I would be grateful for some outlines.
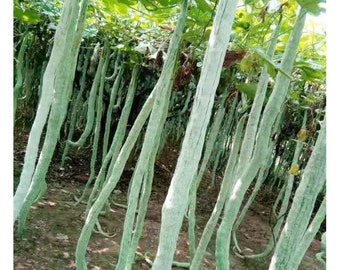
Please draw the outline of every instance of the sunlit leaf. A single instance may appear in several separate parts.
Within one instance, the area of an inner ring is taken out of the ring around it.
[[[267,70],[270,76],[274,79],[276,78],[277,73],[274,66],[272,65],[267,65]]]
[[[41,10],[41,13],[53,18],[59,18],[61,15],[61,8],[58,8],[55,2],[53,1],[44,1],[42,2],[37,2],[32,6],[34,7]]]
[[[297,0],[297,1],[301,6],[302,7],[314,15],[319,15],[323,9],[319,6],[320,0]]]
[[[239,65],[240,69],[245,73],[249,73],[251,71],[253,64],[253,54],[249,53],[241,60],[241,61]]]
[[[159,0],[156,2],[158,2],[163,6],[165,7],[174,5],[175,4],[178,2],[181,2],[177,0]]]
[[[207,22],[209,22],[211,18],[211,16],[210,12],[202,12],[198,9],[192,9],[188,11],[188,23],[193,22],[194,22],[196,27],[198,25],[206,27],[207,26]]]
[[[211,6],[206,2],[208,1],[202,0],[198,0],[194,1],[196,2],[198,9],[204,12],[207,11],[211,11]]]
[[[235,17],[235,21],[233,25],[233,28],[240,28],[246,31],[248,31],[251,25],[251,18],[248,13],[244,10],[242,9],[240,9],[236,11]]]
[[[118,4],[120,5],[115,5],[114,7],[115,11],[116,11],[120,14],[125,16],[128,15],[128,6],[127,6],[123,4]]]
[[[258,55],[263,60],[270,66],[271,66],[279,71],[291,80],[293,80],[293,78],[284,70],[277,65],[270,59],[267,56],[263,51],[261,48],[255,48],[254,50]]]
[[[104,9],[108,11],[109,12],[115,12],[123,16],[129,15],[128,14],[128,7],[131,5],[135,4],[135,1],[129,0],[118,0],[114,1],[110,0],[102,0],[103,6],[104,4]]]
[[[14,7],[14,18],[19,20],[25,23],[30,24],[36,24],[40,22],[41,21],[40,14],[35,10],[31,9],[27,9],[24,11],[17,7]]]
[[[131,0],[117,0],[118,3],[122,3],[128,6],[136,4],[137,1]]]
[[[290,98],[294,101],[298,102],[300,98],[300,91],[298,90],[292,90],[290,93]]]
[[[84,35],[83,33],[84,38],[88,38],[95,37],[97,35],[98,31],[97,27],[94,25],[91,25],[87,26],[84,30]]]
[[[257,84],[255,83],[238,83],[235,85],[236,89],[245,94],[251,99],[253,100],[255,97],[257,86]]]
[[[295,66],[299,68],[301,71],[302,79],[307,81],[320,80],[324,80],[326,76],[326,72],[325,68],[320,65],[321,64],[313,63],[314,62],[310,63],[305,61],[298,61],[300,62],[296,62]]]

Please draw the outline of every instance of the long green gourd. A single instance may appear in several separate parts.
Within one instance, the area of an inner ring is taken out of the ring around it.
[[[71,141],[67,141],[68,144],[74,147],[82,147],[86,141],[86,140],[91,133],[92,131],[95,120],[95,106],[96,102],[97,94],[99,87],[101,76],[101,72],[103,64],[103,61],[100,61],[98,65],[89,95],[88,101],[87,114],[87,118],[85,128],[79,139],[75,142]]]
[[[133,176],[131,180],[131,188],[129,193],[128,206],[124,223],[124,229],[121,243],[120,254],[116,268],[118,270],[125,269],[128,252],[131,241],[131,236],[135,219],[135,215],[139,195],[143,178],[148,169],[150,162],[154,164],[157,151],[159,146],[161,134],[164,126],[168,110],[170,97],[173,83],[173,75],[182,36],[185,27],[188,1],[184,0],[182,4],[181,11],[175,29],[171,38],[167,55],[160,77],[155,87],[156,93],[155,102],[150,117],[149,122],[147,127],[143,144]]]
[[[142,228],[147,208],[147,204],[149,199],[153,180],[153,171],[150,175],[150,166],[154,166],[154,164],[160,142],[160,138],[166,117],[167,111],[167,103],[160,113],[161,113],[161,118],[153,123],[149,119],[149,125],[158,125],[157,130],[147,129],[144,142],[142,147],[142,151],[131,181],[131,186],[128,201],[128,207],[124,224],[124,229],[121,246],[120,256],[117,265],[117,269],[130,269],[132,261],[132,254],[134,254],[137,248],[138,242]],[[169,100],[170,92],[173,83],[170,83],[167,94],[162,96],[165,100]],[[148,130],[154,132],[155,132],[153,139],[151,136],[149,144],[147,141]],[[149,158],[142,154],[143,153],[143,149],[152,150]],[[139,197],[142,181],[144,179],[144,188],[147,190]],[[140,201],[137,218],[135,218],[135,213],[137,210],[137,202]],[[138,234],[133,233],[133,227],[139,230]],[[139,168],[145,168],[145,165],[147,170],[141,169]],[[149,161],[149,165],[145,162]],[[153,147],[151,147],[153,142],[154,143]]]
[[[148,203],[151,194],[152,186],[152,182],[154,174],[154,165],[151,161],[147,172],[145,173],[143,181],[143,187],[141,191],[141,195],[139,199],[139,203],[138,214],[136,218],[135,226],[133,235],[131,238],[131,242],[128,249],[125,267],[125,270],[131,269],[133,264],[135,260],[135,254],[138,247],[138,243],[143,231],[144,220],[146,215]]]
[[[130,131],[128,136],[123,146],[120,151],[111,173],[105,182],[103,187],[96,200],[92,206],[89,210],[85,222],[78,240],[76,251],[76,261],[78,269],[87,269],[87,266],[85,258],[86,253],[86,249],[91,236],[92,231],[97,220],[98,215],[106,202],[112,191],[116,186],[120,178],[130,154],[134,146],[145,123],[151,112],[155,98],[155,92],[153,91],[148,98],[145,103],[143,107],[137,117],[133,126]]]
[[[196,188],[196,192],[204,173],[206,169],[215,144],[217,138],[220,130],[221,130],[221,125],[224,118],[226,109],[224,104],[226,100],[228,92],[226,88],[225,91],[222,95],[219,102],[219,107],[216,114],[214,118],[214,120],[211,126],[210,132],[206,140],[204,153],[203,156],[198,174],[195,182]]]
[[[14,222],[20,216],[20,224],[24,225],[30,207],[41,193],[43,193],[46,187],[45,177],[59,136],[59,132],[66,114],[67,110],[68,101],[70,97],[77,57],[84,26],[86,12],[89,0],[83,0],[80,6],[78,2],[70,1],[65,1],[63,6],[61,18],[54,39],[54,44],[49,62],[43,77],[41,98],[39,102],[37,113],[30,133],[26,151],[24,165],[19,184],[14,199]],[[37,165],[35,165],[38,153],[40,138],[48,116],[47,130],[44,142]],[[21,225],[21,231],[25,227]]]
[[[109,144],[109,140],[111,128],[111,119],[114,106],[115,103],[118,90],[121,83],[123,72],[124,74],[124,68],[122,65],[112,87],[112,89],[110,95],[110,100],[106,115],[105,126],[104,139],[103,137],[102,164],[104,160],[107,153],[107,149]]]
[[[113,55],[115,60],[114,68],[114,72],[113,73],[110,77],[106,77],[106,79],[110,81],[114,80],[117,75],[118,71],[120,70],[119,67],[121,63],[122,53],[123,52],[119,51]]]
[[[233,241],[235,247],[238,252],[242,252],[242,251],[238,244],[237,237],[236,233],[239,226],[242,222],[249,208],[254,200],[260,189],[266,177],[266,173],[265,173],[271,165],[272,161],[272,159],[276,157],[275,156],[271,155],[272,151],[275,141],[271,140],[270,140],[267,148],[269,152],[266,156],[267,160],[267,161],[266,165],[261,168],[257,176],[255,185],[249,198],[246,203],[242,209],[235,222],[232,233]],[[275,125],[273,129],[273,132],[277,133],[282,119],[282,113],[277,119]],[[241,254],[244,257],[250,258],[246,255]]]
[[[268,86],[269,74],[267,64],[262,67],[261,73],[257,87],[255,98],[249,115],[249,120],[248,120],[244,138],[242,144],[239,163],[240,165],[237,173],[240,174],[244,168],[243,164],[246,164],[251,158],[253,153],[255,138],[263,106],[265,99],[266,93]],[[278,22],[270,42],[265,56],[269,59],[273,58],[278,37],[280,33],[282,19],[282,15],[281,15]]]
[[[28,38],[28,34],[25,34],[22,41],[16,62],[15,71],[16,77],[14,89],[14,95],[13,99],[14,105],[13,107],[14,111],[14,115],[13,119],[15,120],[15,118],[17,106],[18,99],[21,94],[23,85],[24,77],[23,79],[24,62],[25,50],[26,52]]]
[[[244,133],[245,115],[238,121],[235,133],[233,139],[230,156],[226,167],[224,173],[223,179],[218,197],[212,213],[205,227],[203,232],[198,246],[190,265],[190,270],[198,270],[203,259],[205,252],[207,246],[215,229],[217,223],[224,206],[225,202],[228,197],[228,191],[230,183],[231,177],[233,174],[238,158],[243,135]]]
[[[155,143],[158,144],[158,148],[157,145],[153,148],[150,158],[149,162],[148,169],[144,175],[143,184],[143,189],[139,198],[139,203],[138,214],[135,220],[135,232],[133,233],[127,254],[125,270],[131,269],[134,259],[135,253],[137,249],[139,240],[141,236],[148,205],[148,202],[151,194],[154,172],[154,166],[155,160],[157,155],[160,142],[160,138],[162,132],[164,123],[165,122],[168,110],[164,109],[162,113],[162,117],[160,121],[163,125],[159,125],[156,136],[156,138],[159,138]],[[170,91],[168,91],[168,96],[164,99],[169,100],[170,95]],[[168,89],[171,90],[172,88],[172,82]],[[182,19],[185,18],[184,14]]]
[[[229,270],[229,255],[231,231],[244,196],[248,188],[258,171],[264,164],[268,142],[271,138],[272,127],[281,109],[289,88],[290,79],[284,74],[279,71],[274,88],[267,104],[264,110],[263,114],[257,134],[255,147],[253,155],[250,161],[246,164],[238,164],[244,167],[241,174],[236,176],[230,197],[227,201],[225,207],[224,216],[217,233],[216,246],[216,251],[217,269]],[[287,73],[291,73],[295,59],[306,16],[306,10],[300,9],[281,62],[281,67]]]
[[[286,173],[287,169],[284,165],[285,161],[290,159],[289,156],[294,146],[293,143],[293,141],[288,141],[284,143],[284,151],[282,155],[279,159],[279,161],[275,168],[274,169],[273,177],[269,186],[268,188],[267,186],[267,192],[272,192],[275,188],[276,187],[280,188],[280,184],[279,183],[281,180],[281,178],[285,178]]]
[[[232,233],[233,245],[234,245],[237,252],[242,253],[242,249],[240,247],[238,243],[237,236],[236,232],[243,220],[249,208],[253,202],[261,187],[263,183],[264,179],[264,172],[265,168],[261,168],[256,178],[256,182],[251,194],[238,217],[234,225]]]
[[[308,227],[310,220],[318,194],[320,193],[326,180],[326,124],[323,122],[314,149],[305,169],[301,180],[295,194],[292,205],[289,212],[284,226],[282,230],[269,267],[270,270],[297,269],[301,261],[303,256],[316,233],[318,228],[313,228],[313,233],[308,236]],[[322,220],[317,223],[320,225],[323,219],[320,213]],[[301,242],[304,245],[300,246]]]
[[[224,122],[221,129],[221,133],[219,137],[218,137],[214,146],[215,152],[216,152],[213,164],[211,181],[210,188],[214,188],[216,180],[217,169],[219,165],[222,161],[222,157],[225,153],[227,148],[229,147],[229,143],[228,143],[230,135],[231,132],[235,121],[238,117],[237,116],[237,112],[236,107],[238,99],[237,96],[234,99],[232,104],[227,113],[227,117]]]
[[[80,89],[75,100],[74,105],[71,109],[71,116],[68,135],[67,138],[63,152],[62,156],[61,167],[64,167],[66,159],[69,149],[69,143],[67,142],[72,140],[72,139],[76,124],[77,117],[79,113],[81,104],[81,100],[83,93],[85,89],[86,76],[86,72],[88,68],[91,55],[91,51],[92,50],[88,49],[85,58],[85,60],[82,67],[82,74],[80,84]]]
[[[25,199],[30,187],[32,178],[35,168],[35,164],[38,154],[38,149],[42,132],[46,122],[49,113],[53,95],[53,85],[52,80],[46,80],[50,77],[54,77],[56,72],[57,66],[57,61],[52,60],[56,58],[56,54],[60,54],[62,53],[59,48],[56,48],[53,57],[51,56],[52,61],[50,61],[46,69],[43,82],[44,90],[41,96],[37,111],[36,116],[31,129],[26,148],[26,152],[22,172],[20,177],[20,181],[15,194],[14,199],[14,223],[18,217],[24,203]],[[55,38],[58,38],[57,32]]]
[[[117,126],[114,137],[111,144],[110,148],[108,151],[102,164],[96,180],[89,199],[87,206],[86,212],[87,214],[89,210],[102,187],[105,181],[106,172],[108,164],[109,164],[110,160],[115,162],[121,148],[121,146],[125,137],[126,129],[127,124],[130,113],[132,106],[136,90],[138,77],[139,75],[140,67],[139,65],[135,65],[132,72],[132,76],[124,106],[120,117]]]
[[[322,240],[321,247],[321,251],[315,255],[318,261],[322,264],[323,268],[323,270],[326,270],[326,232],[324,232],[321,237],[321,242]]]
[[[63,127],[63,131],[64,135],[69,134],[71,124],[72,112],[73,112],[75,108],[75,104],[80,91],[79,87],[75,84],[76,78],[75,76],[75,80],[73,84],[73,89],[71,98],[69,104],[68,108],[68,112],[65,120],[64,121]],[[84,63],[84,57],[86,50],[86,48],[80,48],[78,58],[77,60],[76,71],[80,72],[80,71],[84,70],[83,61]],[[67,145],[65,142],[65,146]]]
[[[37,80],[38,76],[37,77],[38,70],[41,70],[43,64],[39,66],[31,65],[33,64],[29,61],[26,61],[24,70],[25,70],[23,85],[24,95],[25,95],[25,99],[29,102],[31,98],[34,91],[32,91],[35,87],[35,81]]]
[[[311,223],[306,231],[303,236],[298,249],[295,254],[294,257],[293,261],[291,265],[292,269],[296,268],[297,269],[303,258],[307,250],[314,239],[316,235],[319,231],[320,227],[326,216],[326,197],[324,197],[322,202]]]
[[[203,156],[199,170],[192,184],[189,195],[188,224],[189,246],[190,258],[193,258],[195,253],[196,245],[195,233],[196,219],[195,213],[196,209],[196,202],[197,190],[202,179],[203,175],[206,170],[207,165],[213,150],[214,145],[218,136],[225,113],[225,103],[228,91],[226,87],[219,101],[219,107],[214,118],[208,135],[205,144],[205,148]]]
[[[189,103],[191,99],[192,95],[192,90],[189,90],[187,94],[186,101],[185,99],[184,105],[182,109],[179,113],[179,115],[182,115],[187,112]]]
[[[98,96],[96,99],[96,109],[95,124],[93,140],[92,147],[92,151],[90,165],[90,174],[85,186],[83,190],[82,196],[78,199],[77,203],[81,202],[86,195],[87,191],[93,180],[95,176],[95,166],[97,159],[98,148],[101,126],[102,115],[103,107],[103,97],[105,78],[106,72],[108,67],[110,52],[109,46],[108,42],[105,42],[103,52],[99,62],[98,69],[99,74],[100,72],[100,83],[98,92]]]
[[[283,216],[287,213],[293,187],[295,175],[289,174],[287,176],[287,183],[284,187],[284,195],[281,204],[279,212],[276,218],[276,223],[272,230],[272,237],[269,243],[264,251],[258,254],[248,255],[243,256],[251,259],[256,259],[267,256],[273,251],[274,245],[281,229],[284,220]],[[301,151],[303,147],[303,140],[298,140],[296,144],[294,155],[292,162],[291,161],[291,166],[298,164],[300,155],[301,155]],[[306,110],[301,128],[302,129],[306,129],[307,114]],[[275,207],[272,212],[275,213]]]
[[[197,87],[196,96],[192,109],[189,121],[176,167],[168,192],[167,196],[162,208],[162,218],[159,244],[155,260],[152,269],[171,269],[174,254],[179,233],[188,204],[190,187],[197,171],[199,161],[201,157],[206,131],[210,118],[216,90],[218,85],[224,59],[228,44],[237,3],[235,0],[229,1],[220,1],[216,10],[216,14],[203,63],[200,79]]]
[[[46,57],[44,62],[43,60],[40,76],[40,82],[43,82],[43,80],[47,66],[49,61],[48,61],[51,55],[53,46],[53,43],[50,43],[48,50],[46,54]],[[42,96],[42,91],[43,83],[40,83],[38,90],[39,103]]]
[[[53,98],[47,125],[47,129],[45,138],[34,174],[33,174],[30,188],[25,198],[25,201],[20,214],[19,221],[19,234],[22,235],[24,229],[27,216],[31,206],[41,195],[45,193],[47,187],[45,179],[46,174],[53,155],[56,144],[59,138],[59,133],[67,113],[68,102],[71,96],[77,57],[79,49],[81,37],[83,32],[84,26],[79,25],[80,21],[84,21],[80,16],[86,16],[87,2],[83,2],[83,4],[79,10],[79,5],[71,5],[68,15],[69,20],[67,25],[68,31],[66,35],[66,44],[54,44],[57,46],[63,46],[63,55],[59,60],[58,72],[55,74]],[[78,20],[78,27],[69,28],[71,27],[68,25],[77,25]],[[64,56],[71,62],[62,60]]]

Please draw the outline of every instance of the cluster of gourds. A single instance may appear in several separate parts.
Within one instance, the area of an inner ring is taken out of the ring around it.
[[[297,269],[304,255],[325,217],[325,198],[312,218],[312,214],[319,194],[323,192],[325,183],[325,120],[321,123],[319,133],[306,143],[308,136],[306,129],[308,110],[304,112],[300,130],[295,140],[278,141],[275,135],[280,133],[286,112],[285,105],[291,82],[294,63],[307,12],[303,5],[299,10],[279,66],[275,65],[276,73],[274,87],[268,92],[268,85],[273,69],[273,59],[277,42],[281,32],[282,6],[278,12],[275,27],[266,51],[258,53],[264,60],[258,79],[254,74],[248,74],[244,82],[234,83],[235,70],[223,69],[238,1],[219,1],[216,8],[211,31],[198,79],[174,88],[174,81],[188,10],[188,0],[183,0],[177,23],[172,32],[165,59],[158,78],[147,79],[155,82],[151,92],[139,98],[145,102],[132,121],[131,115],[142,80],[143,63],[128,64],[122,60],[129,56],[120,51],[111,49],[111,41],[108,39],[92,48],[80,48],[89,0],[77,1],[65,0],[47,65],[42,78],[38,106],[27,144],[24,165],[14,199],[14,220],[18,221],[19,232],[22,236],[29,210],[33,203],[45,193],[47,186],[45,178],[58,142],[62,144],[61,167],[66,167],[71,147],[83,147],[90,139],[92,149],[90,165],[90,175],[79,202],[87,198],[86,219],[79,238],[76,253],[77,269],[88,269],[85,258],[86,249],[95,226],[101,230],[97,215],[110,203],[109,198],[121,178],[125,166],[131,155],[139,154],[130,183],[127,209],[117,269],[131,269],[141,234],[151,192],[156,158],[167,142],[181,142],[181,150],[162,210],[162,218],[158,249],[151,269],[171,269],[177,241],[184,217],[188,218],[190,261],[182,265],[193,270],[200,267],[209,241],[216,230],[216,256],[217,269],[229,270],[231,246],[235,253],[244,258],[255,259],[273,254],[269,269]],[[246,255],[238,243],[236,233],[247,211],[264,183],[280,191],[272,210],[272,240],[261,254]],[[196,243],[196,200],[200,183],[208,167],[212,173],[211,187],[219,184],[219,194],[213,211],[205,227],[199,243]],[[23,86],[23,65],[28,36],[21,39],[21,46],[17,57],[14,112]],[[245,205],[241,207],[246,193],[253,183],[252,193]],[[275,147],[279,144],[286,149],[282,155],[276,156]],[[75,70],[80,74],[79,85],[74,84]],[[67,135],[64,140],[59,136],[63,126]],[[89,76],[93,78],[91,88],[87,89]],[[315,144],[312,153],[307,154],[310,144]],[[82,130],[81,135],[75,140],[77,128]],[[250,85],[254,91],[251,97],[247,93]],[[221,184],[216,179],[216,173],[222,176]],[[324,113],[319,113],[318,120],[324,120]],[[87,192],[94,180],[92,191]],[[100,165],[97,173],[96,164]]]

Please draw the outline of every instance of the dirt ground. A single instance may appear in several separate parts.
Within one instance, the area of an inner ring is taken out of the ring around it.
[[[56,269],[76,269],[74,254],[78,238],[84,222],[83,212],[85,208],[84,204],[74,205],[74,195],[79,197],[83,190],[89,169],[89,161],[86,156],[74,155],[65,170],[60,170],[59,164],[53,163],[47,176],[48,191],[39,202],[32,206],[27,223],[25,235],[21,241],[14,233],[14,270],[28,269],[33,270]],[[150,266],[145,258],[154,259],[157,249],[161,220],[161,210],[176,162],[179,150],[167,145],[156,163],[152,194],[148,206],[148,210],[141,239],[138,248],[137,261],[132,269],[150,269]],[[118,256],[126,209],[112,203],[109,215],[100,217],[100,223],[104,231],[110,233],[113,237],[106,237],[98,233],[93,233],[87,252],[88,269],[95,270],[108,270],[114,269]],[[267,244],[271,234],[268,223],[271,201],[258,199],[250,209],[238,231],[238,238],[240,246],[252,253],[260,252]],[[218,193],[217,189],[207,190],[210,180],[207,176],[202,182],[199,192],[197,204],[197,237],[199,238],[214,206]],[[15,135],[14,150],[15,181],[20,175],[20,167],[22,166],[27,135],[19,132]],[[304,270],[319,270],[323,268],[315,258],[315,254],[321,250],[321,242],[314,239],[299,269]],[[231,265],[231,270],[240,270],[251,269],[255,270],[268,269],[269,260],[255,261],[246,261],[232,254]],[[127,168],[120,182],[110,198],[114,203],[126,205],[126,196],[132,171]],[[175,256],[176,261],[185,262],[189,260],[188,251],[187,220],[185,219],[181,231]],[[212,239],[208,247],[201,269],[215,269],[214,252],[214,239]],[[172,269],[185,269],[175,267]]]

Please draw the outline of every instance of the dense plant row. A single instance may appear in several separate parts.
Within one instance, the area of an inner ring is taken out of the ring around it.
[[[138,156],[130,183],[127,210],[117,269],[131,269],[142,230],[153,181],[155,160],[165,144],[180,145],[181,151],[163,208],[159,247],[152,269],[170,269],[183,220],[187,215],[190,246],[190,261],[182,266],[199,269],[207,246],[216,228],[216,260],[218,269],[229,269],[230,248],[242,258],[256,259],[272,255],[270,269],[297,269],[309,245],[317,233],[325,231],[325,226],[319,229],[325,218],[325,35],[304,31],[307,12],[315,14],[321,12],[318,1],[288,1],[282,4],[272,1],[246,1],[240,7],[238,1],[135,1],[63,1],[14,1],[15,84],[14,89],[15,125],[30,127],[24,165],[14,198],[14,215],[19,235],[23,235],[29,209],[49,187],[45,178],[53,157],[66,170],[73,149],[91,146],[90,174],[82,195],[76,202],[87,201],[86,218],[77,246],[76,257],[78,269],[86,269],[85,253],[94,226],[103,233],[97,218],[100,212],[108,207],[110,195],[117,185],[129,158]],[[278,196],[272,210],[272,240],[261,254],[245,255],[237,240],[236,232],[246,212],[261,188]],[[211,187],[218,186],[219,192],[215,207],[198,243],[196,243],[196,210],[197,190],[204,174],[209,169],[212,175]],[[242,209],[242,203],[248,190],[253,192]],[[220,175],[224,180],[218,182],[216,175]]]

